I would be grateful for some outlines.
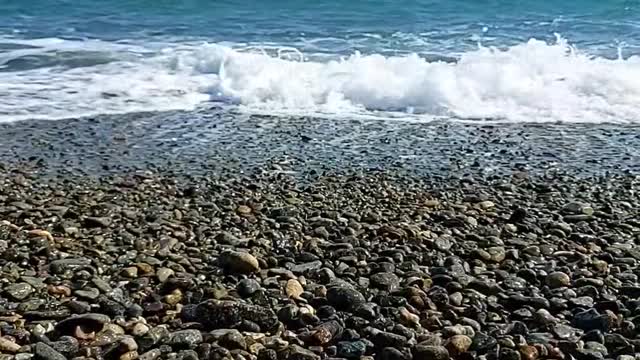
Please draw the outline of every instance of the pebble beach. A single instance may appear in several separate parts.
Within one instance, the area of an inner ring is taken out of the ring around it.
[[[139,116],[145,122],[77,119],[69,122],[21,122],[2,125],[0,193],[0,359],[134,359],[299,360],[347,359],[408,360],[484,359],[488,360],[601,359],[634,360],[640,352],[639,215],[640,183],[634,173],[634,151],[609,162],[622,140],[570,151],[542,144],[580,144],[580,137],[542,127],[501,128],[455,125],[402,124],[377,140],[354,137],[336,143],[334,135],[376,124],[351,122],[336,124],[337,132],[313,125],[304,127],[304,120],[278,121],[277,130],[263,130],[269,119],[260,119],[263,131],[252,120],[219,122],[214,135],[190,137],[189,126],[179,122],[169,131],[151,116]],[[595,139],[634,139],[629,128],[600,126],[584,133]],[[459,137],[458,147],[468,149],[464,156],[448,142],[426,141],[424,137],[441,132],[477,135]],[[368,149],[384,147],[385,138],[394,139],[380,157]],[[411,152],[416,167],[404,166]],[[399,134],[424,134],[422,139],[411,138]],[[503,141],[481,141],[497,134]],[[125,130],[135,123],[139,132]],[[518,144],[515,133],[528,142]]]

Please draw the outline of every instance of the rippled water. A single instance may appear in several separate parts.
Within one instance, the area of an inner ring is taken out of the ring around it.
[[[30,119],[53,119],[144,111],[201,110],[217,104],[246,114],[313,115],[319,118],[366,118],[426,121],[436,119],[487,120],[509,122],[617,122],[634,123],[640,121],[640,22],[640,1],[577,1],[571,2],[511,1],[322,1],[310,2],[268,1],[253,3],[234,1],[213,2],[201,0],[172,1],[6,0],[0,3],[0,122]]]

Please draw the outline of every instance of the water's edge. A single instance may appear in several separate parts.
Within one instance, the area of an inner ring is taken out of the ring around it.
[[[640,126],[595,124],[500,124],[460,123],[445,121],[422,123],[238,115],[221,109],[210,109],[199,113],[186,112],[144,113],[53,121],[28,121],[0,124],[0,162],[7,164],[21,164],[49,174],[76,173],[95,175],[146,170],[196,174],[205,171],[251,171],[268,168],[301,173],[349,170],[394,170],[422,176],[493,176],[519,171],[534,173],[563,172],[586,177],[628,172],[640,173]]]

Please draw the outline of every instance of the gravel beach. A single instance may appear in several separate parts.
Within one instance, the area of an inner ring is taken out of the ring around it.
[[[624,161],[613,164],[601,161],[606,172],[584,176],[570,166],[555,166],[556,171],[527,171],[535,162],[501,167],[494,173],[465,169],[456,176],[427,166],[408,174],[406,166],[390,166],[406,148],[398,146],[388,162],[379,161],[377,166],[356,166],[346,154],[321,168],[304,153],[288,164],[263,142],[242,142],[230,137],[227,149],[250,144],[238,157],[257,159],[252,166],[230,165],[232,160],[211,169],[208,158],[191,156],[164,162],[164,171],[138,160],[131,169],[104,167],[99,164],[117,164],[121,150],[108,144],[83,158],[81,148],[106,137],[78,138],[51,130],[75,124],[53,123],[41,133],[28,132],[29,123],[5,125],[2,148],[14,148],[14,160],[4,151],[0,189],[0,359],[198,359],[277,360],[364,359],[399,360],[491,359],[520,360],[553,359],[640,359],[640,290],[639,277],[640,179],[623,169]],[[140,158],[163,149],[159,145],[132,149]],[[217,138],[200,153],[223,151],[224,138]],[[361,139],[342,147],[334,144],[327,152],[347,154]],[[306,143],[319,142],[318,128],[309,128]],[[35,138],[49,143],[48,152],[31,147]],[[112,123],[81,120],[103,130]],[[505,164],[521,162],[504,154]],[[164,158],[148,157],[149,163],[161,163]],[[279,143],[290,145],[297,133]],[[76,136],[89,128],[79,124]],[[431,145],[431,155],[443,148]]]
[[[283,1],[0,0],[0,360],[640,360],[640,0],[600,1]]]

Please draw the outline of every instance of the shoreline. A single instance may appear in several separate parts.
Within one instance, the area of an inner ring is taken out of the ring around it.
[[[539,176],[549,173],[565,173],[582,177],[597,177],[609,174],[640,173],[640,139],[637,125],[595,124],[465,124],[450,122],[414,123],[304,118],[286,118],[237,114],[216,108],[199,112],[144,113],[53,121],[28,121],[0,124],[0,163],[13,164],[39,169],[41,173],[56,176],[78,173],[94,176],[100,176],[145,171],[192,175],[209,173],[230,174],[238,172],[251,173],[274,165],[303,176],[315,172],[339,173],[354,170],[375,170],[400,172],[419,177],[506,176],[515,171],[524,171]]]

